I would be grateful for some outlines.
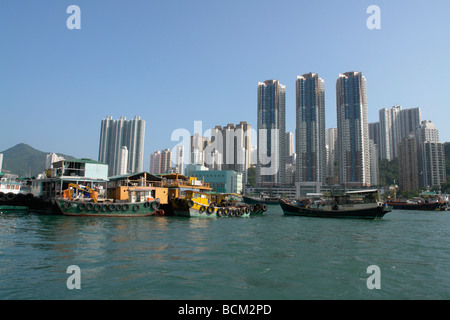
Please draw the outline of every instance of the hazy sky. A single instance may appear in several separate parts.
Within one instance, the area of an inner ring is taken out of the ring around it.
[[[343,1],[189,0],[152,1],[136,0],[125,1],[101,0],[42,0],[38,1],[2,0],[0,4],[0,104],[1,114],[0,135],[0,152],[22,142],[42,151],[63,153],[97,160],[101,120],[107,116],[133,118],[136,114],[146,121],[144,170],[148,170],[150,154],[156,150],[173,147],[178,141],[170,141],[174,129],[183,128],[193,133],[195,120],[202,121],[203,131],[216,125],[246,121],[256,128],[257,82],[275,78],[286,86],[287,131],[295,131],[295,77],[312,71],[325,80],[326,114],[326,128],[336,127],[336,81],[340,72],[361,71],[367,80],[369,122],[377,122],[379,109],[399,104],[405,108],[421,107],[423,119],[431,120],[439,130],[441,142],[450,141],[449,109],[450,93],[450,0],[420,1],[416,0],[400,1],[359,0]],[[71,14],[66,12],[69,5],[78,5],[81,11],[81,30],[68,30],[66,23]],[[371,15],[366,12],[369,5],[378,5],[381,11],[381,29],[368,30],[366,22]]]

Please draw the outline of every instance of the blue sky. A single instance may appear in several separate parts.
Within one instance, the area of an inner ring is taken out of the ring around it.
[[[367,80],[369,121],[377,122],[379,109],[399,104],[406,108],[421,107],[423,119],[432,120],[439,130],[441,142],[450,141],[449,111],[450,93],[449,63],[450,33],[450,1],[407,1],[353,0],[340,1],[194,0],[149,1],[77,0],[40,1],[2,0],[0,4],[0,107],[1,111],[0,152],[22,142],[44,151],[97,159],[101,120],[107,116],[133,118],[136,114],[146,121],[144,169],[148,170],[150,154],[156,150],[173,147],[177,142],[170,141],[174,129],[183,128],[193,132],[195,119],[202,121],[203,129],[245,121],[256,127],[257,82],[276,78],[287,87],[287,131],[295,131],[295,81],[297,75],[315,71],[325,82],[326,112],[326,127],[336,127],[336,100],[335,87],[339,72],[362,71]],[[368,5],[378,5],[381,10],[381,30],[369,30],[366,25]],[[66,27],[67,9],[72,4],[81,8],[81,30],[70,30]]]

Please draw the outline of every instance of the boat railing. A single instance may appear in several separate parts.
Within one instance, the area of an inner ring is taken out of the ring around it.
[[[162,183],[165,187],[181,187],[194,188],[198,187],[202,188],[210,188],[210,185],[211,184],[202,182],[201,184],[197,185],[198,184],[193,184],[188,181],[178,180],[167,180]]]
[[[132,187],[164,187],[164,185],[163,181],[149,181],[143,182],[140,180],[121,180],[119,181],[111,183],[110,181],[109,186],[110,188],[115,187],[127,186]]]

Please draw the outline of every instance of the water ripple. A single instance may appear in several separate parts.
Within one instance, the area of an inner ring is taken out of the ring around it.
[[[450,215],[430,212],[413,213],[394,211],[379,221],[369,221],[286,217],[274,208],[265,215],[247,219],[190,219],[173,217],[129,218],[85,218],[7,214],[0,214],[0,299],[450,299],[450,251],[445,244],[450,235]],[[81,290],[70,290],[66,288],[67,267],[74,264],[81,268]],[[377,264],[381,269],[381,290],[369,290],[366,285],[368,265]]]

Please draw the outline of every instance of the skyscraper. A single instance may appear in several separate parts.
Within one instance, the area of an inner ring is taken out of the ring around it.
[[[379,158],[378,153],[378,149],[376,145],[372,139],[369,139],[370,160],[370,182],[372,186],[377,186],[379,183],[379,167],[378,160]]]
[[[397,151],[397,147],[400,142],[402,138],[401,136],[400,115],[402,110],[402,106],[396,105],[390,109],[384,108],[379,111],[380,123],[380,146],[381,159],[392,160],[398,156]]]
[[[398,147],[399,155],[399,186],[400,190],[405,191],[411,191],[419,188],[419,162],[417,148],[417,144],[416,139],[414,134],[410,134],[402,140]]]
[[[175,162],[177,170],[177,173],[183,174],[184,168],[184,145],[178,145],[176,149],[176,160]]]
[[[127,173],[128,161],[128,151],[126,146],[122,146],[120,155],[119,170],[119,174],[122,175]]]
[[[439,142],[439,132],[438,130],[430,120],[425,120],[421,122],[420,126],[417,127],[415,131],[416,137],[417,142],[420,144],[426,141],[435,142]]]
[[[172,165],[172,152],[169,150],[171,149],[165,149],[161,151],[161,172],[162,174],[166,173],[170,173],[170,172]]]
[[[215,126],[211,133],[211,143],[205,151],[210,154],[205,155],[207,165],[211,168],[218,166],[221,166],[222,170],[233,170],[237,172],[241,172],[243,175],[244,182],[246,182],[246,171],[250,165],[251,141],[251,126],[244,121],[241,121],[238,125],[229,124],[225,127]]]
[[[330,128],[328,129],[327,130],[326,136],[327,154],[327,173],[328,183],[331,184],[337,183],[335,181],[335,167],[336,155],[337,133],[337,128]]]
[[[280,84],[278,80],[268,80],[258,83],[257,116],[257,138],[258,142],[257,165],[257,183],[267,185],[284,184],[286,171],[285,166],[286,155],[285,144],[285,97],[286,87]]]
[[[444,144],[440,142],[424,141],[421,147],[422,158],[423,172],[423,187],[428,187],[439,186],[447,181],[446,173],[445,158]]]
[[[357,187],[370,186],[370,157],[368,125],[367,104],[366,79],[361,72],[348,72],[339,75],[336,85],[337,117],[338,134],[337,141],[337,159],[339,163],[339,180],[341,184],[350,187]]]
[[[111,116],[109,116],[101,121],[101,128],[99,150],[99,161],[107,163],[109,166],[109,176],[120,174],[121,151],[123,146],[126,146],[128,151],[128,162],[126,172],[134,173],[143,171],[144,140],[145,136],[145,121],[141,120],[139,116],[137,116],[132,120],[127,121],[125,117],[121,117],[120,120],[113,120]]]
[[[325,112],[325,104],[324,81],[316,73],[309,73],[301,76],[297,76],[296,87],[296,142],[297,164],[296,166],[298,182],[320,182],[324,183],[326,180],[326,143]]]
[[[402,140],[419,127],[421,122],[421,112],[420,108],[403,109],[398,104],[389,109],[384,108],[379,111],[380,125],[379,145],[380,159],[392,160],[398,156],[398,146]]]
[[[206,147],[210,144],[210,141],[208,137],[204,137],[197,133],[196,133],[191,137],[190,152],[190,164],[193,164],[204,165],[205,161],[205,156],[204,151]]]
[[[294,141],[294,133],[292,132],[286,132],[285,138],[286,140],[286,174],[285,181],[286,185],[295,185],[296,179],[296,155]]]
[[[438,186],[446,182],[446,170],[445,163],[444,144],[439,141],[439,131],[430,120],[424,120],[416,130],[416,136],[418,156],[419,170],[420,170],[419,183],[421,187],[429,187]]]
[[[295,152],[294,137],[294,133],[292,132],[286,132],[286,156],[293,156],[293,155],[296,151]]]
[[[160,150],[154,152],[151,156],[150,161],[150,173],[155,174],[160,174],[171,173],[172,171],[172,153],[169,149],[165,149],[161,151],[158,151]]]
[[[401,139],[407,137],[410,133],[415,132],[416,129],[420,126],[422,121],[421,114],[421,109],[419,108],[411,108],[407,109],[403,109],[400,114],[401,135]]]
[[[156,174],[161,174],[161,151],[158,150],[153,153],[150,158],[150,173],[153,174],[158,175]]]
[[[55,153],[50,153],[46,155],[46,167],[44,168],[48,169],[53,168],[53,163],[56,162],[63,160],[64,160],[64,157],[59,156]],[[0,168],[0,173],[1,171],[1,166]],[[1,154],[0,156],[1,158]]]

